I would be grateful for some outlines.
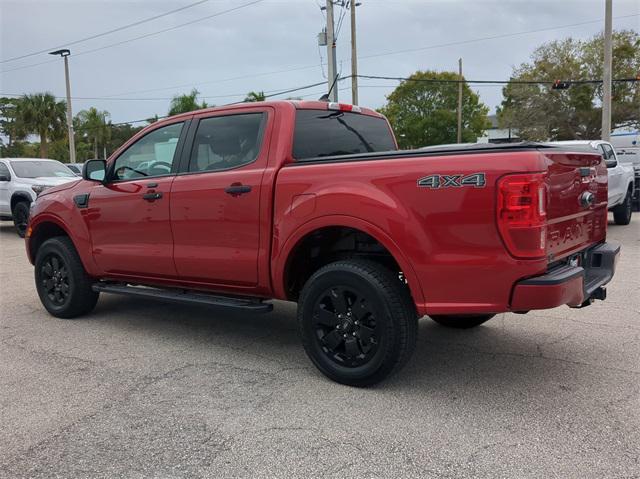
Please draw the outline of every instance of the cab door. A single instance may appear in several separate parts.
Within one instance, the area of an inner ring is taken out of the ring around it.
[[[183,121],[163,125],[151,131],[133,143],[111,163],[107,171],[107,183],[96,184],[89,193],[88,208],[85,216],[92,242],[94,259],[105,274],[143,277],[176,278],[176,271],[173,261],[173,240],[170,217],[171,186],[174,179],[187,125]]]
[[[174,260],[178,275],[181,280],[219,285],[252,287],[258,283],[258,259],[260,248],[260,214],[262,179],[267,163],[268,156],[267,135],[269,116],[263,107],[262,111],[222,112],[194,119],[189,134],[191,148],[183,153],[183,172],[173,181],[171,193],[171,214],[174,239]]]

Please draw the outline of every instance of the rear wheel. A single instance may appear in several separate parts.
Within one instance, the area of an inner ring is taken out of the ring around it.
[[[23,237],[25,236],[28,223],[29,211],[29,203],[25,201],[19,201],[14,207],[12,213],[14,225],[19,236]]]
[[[417,333],[417,312],[406,286],[393,273],[377,263],[361,260],[350,260],[332,263],[322,268],[312,275],[303,288],[298,307],[298,318],[299,330],[306,353],[320,371],[334,381],[354,386],[366,386],[379,382],[406,363],[415,348]]]
[[[616,224],[621,225],[627,225],[630,223],[632,215],[632,192],[633,191],[629,190],[626,195],[624,201],[613,209],[614,220]]]
[[[429,316],[432,320],[441,325],[446,327],[460,329],[469,329],[481,325],[495,316],[494,314],[485,314],[483,315],[431,315]]]
[[[74,246],[70,239],[66,237],[55,237],[44,242],[37,252],[35,263],[35,279],[37,291],[41,301],[46,310],[54,316],[65,319],[80,316],[93,310],[100,295],[92,290],[92,282],[86,273]]]

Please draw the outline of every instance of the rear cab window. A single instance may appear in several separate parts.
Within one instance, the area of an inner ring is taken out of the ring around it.
[[[296,115],[293,149],[293,157],[297,160],[312,159],[320,159],[331,156],[397,150],[393,135],[386,120],[382,117],[342,111],[307,109],[298,109]]]

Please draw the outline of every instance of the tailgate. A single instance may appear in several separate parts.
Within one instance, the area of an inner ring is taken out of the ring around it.
[[[546,184],[547,188],[547,254],[550,262],[562,259],[595,243],[601,242],[606,238],[607,214],[607,170],[601,156],[595,153],[576,153],[561,151],[541,151],[546,160],[547,168]]]

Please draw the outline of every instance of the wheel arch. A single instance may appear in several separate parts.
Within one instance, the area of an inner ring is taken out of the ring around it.
[[[333,215],[319,217],[309,221],[298,227],[284,242],[273,258],[272,283],[277,297],[290,300],[296,300],[295,291],[290,291],[290,277],[299,254],[305,243],[319,233],[330,231],[348,230],[356,234],[360,234],[372,239],[385,250],[374,253],[387,253],[403,274],[408,284],[411,295],[419,310],[424,301],[423,293],[418,277],[409,261],[396,243],[379,227],[365,220],[355,217],[340,215]],[[313,265],[305,276],[304,280],[320,267],[332,261],[321,261]]]
[[[58,236],[65,236],[69,238],[76,250],[87,273],[95,276],[97,269],[91,253],[90,246],[85,239],[74,237],[70,232],[71,230],[58,216],[46,214],[48,215],[39,215],[30,224],[31,230],[26,243],[28,257],[31,263],[34,264],[38,250],[44,242],[51,238]]]
[[[33,198],[28,191],[18,190],[13,192],[10,201],[10,209],[12,213],[15,206],[18,202],[22,201],[26,201],[30,204],[33,200]]]

